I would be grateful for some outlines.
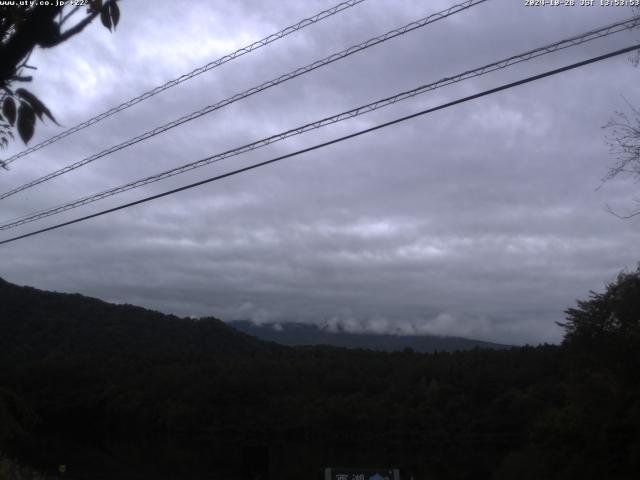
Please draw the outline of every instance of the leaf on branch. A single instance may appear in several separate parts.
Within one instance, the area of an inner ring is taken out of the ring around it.
[[[115,30],[120,18],[120,11],[118,6],[116,2],[112,1],[109,5],[109,10],[114,30]]]
[[[33,136],[36,118],[34,111],[31,106],[25,102],[21,102],[18,111],[17,129],[20,136],[26,145]]]
[[[29,103],[33,109],[34,113],[42,120],[42,114],[46,115],[50,119],[57,125],[59,125],[55,118],[53,116],[49,109],[45,106],[43,102],[38,99],[35,95],[28,91],[22,88],[16,90],[16,94]]]
[[[112,21],[110,13],[110,8],[105,8],[101,10],[100,16],[102,24],[111,31],[112,29]]]
[[[102,6],[102,0],[91,0],[90,5],[88,10],[90,14],[95,13],[101,10]]]
[[[15,124],[16,116],[16,106],[14,100],[10,97],[6,97],[3,103],[2,108],[2,112],[4,116],[12,127]]]

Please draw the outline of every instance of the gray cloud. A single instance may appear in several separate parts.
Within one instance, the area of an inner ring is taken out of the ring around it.
[[[614,181],[597,190],[610,160],[601,127],[626,99],[638,105],[637,72],[624,58],[617,58],[443,111],[274,165],[131,209],[2,247],[4,279],[59,291],[76,291],[111,301],[133,303],[182,315],[215,315],[225,319],[250,318],[256,321],[307,321],[359,331],[450,334],[514,343],[560,341],[563,310],[639,260],[639,219],[621,221],[604,211],[604,203],[625,207],[639,191],[632,181]],[[238,103],[3,202],[3,219],[22,215],[203,157],[352,107],[629,16],[631,9],[598,7],[526,8],[519,1],[495,0]],[[64,46],[33,55],[38,68],[33,90],[44,99],[65,126],[69,126],[323,8],[332,2],[191,2],[189,8],[175,1],[122,2],[122,21],[114,35],[97,25]],[[3,191],[275,76],[449,5],[445,2],[371,0],[358,7],[172,89],[113,118],[14,163],[11,171],[0,174]],[[393,107],[205,168],[36,224],[48,225],[278,155],[490,87],[637,42],[639,31],[601,40],[424,95]],[[38,130],[36,142],[60,131],[51,124]],[[3,233],[3,238],[33,229],[34,225]],[[16,144],[6,154],[20,151]]]

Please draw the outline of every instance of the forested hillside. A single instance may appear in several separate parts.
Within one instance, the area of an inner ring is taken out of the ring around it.
[[[20,287],[0,279],[0,351],[30,359],[43,355],[48,357],[59,358],[78,355],[96,355],[175,356],[239,354],[272,348],[267,344],[229,327],[223,322],[214,318],[184,319],[130,305],[115,305],[77,294],[47,292],[28,287]]]
[[[173,317],[130,306],[117,306],[80,296],[44,292],[3,282],[0,286],[0,413],[3,441],[17,445],[50,430],[77,431],[89,436],[168,432],[205,433],[231,439],[273,440],[277,438],[367,442],[374,443],[399,441],[430,448],[429,464],[409,466],[416,472],[428,472],[436,478],[632,478],[640,468],[640,367],[639,362],[640,274],[629,274],[610,287],[606,295],[595,296],[568,311],[567,338],[564,344],[496,350],[482,349],[452,353],[419,354],[409,351],[390,353],[322,347],[292,348],[275,346],[236,332],[215,319],[195,321]]]

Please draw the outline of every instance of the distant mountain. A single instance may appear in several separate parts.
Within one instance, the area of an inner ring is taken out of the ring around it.
[[[476,348],[483,348],[502,349],[511,347],[506,345],[457,337],[452,337],[425,335],[398,335],[388,334],[354,333],[343,331],[334,332],[313,324],[291,323],[284,323],[280,324],[268,323],[257,325],[249,321],[232,321],[227,324],[240,331],[263,340],[290,346],[317,345],[326,345],[356,349],[366,349],[380,351],[399,351],[409,347],[416,352],[427,353],[438,351],[451,351],[470,350]]]
[[[122,355],[183,358],[196,355],[216,355],[245,354],[282,348],[275,344],[290,346],[317,345],[385,351],[394,351],[410,348],[417,352],[468,350],[475,348],[505,348],[505,345],[454,337],[362,334],[344,332],[332,332],[314,325],[294,323],[256,325],[248,321],[237,321],[226,323],[212,317],[195,320],[162,313],[130,305],[117,305],[81,295],[52,292],[15,285],[0,279],[0,356],[19,358],[64,358],[69,356]]]
[[[24,358],[61,357],[80,355],[132,355],[157,357],[224,354],[241,354],[270,349],[276,347],[237,331],[216,318],[204,318],[197,320],[182,318],[130,305],[116,305],[78,294],[69,294],[45,291],[15,285],[0,279],[0,355],[15,356]]]

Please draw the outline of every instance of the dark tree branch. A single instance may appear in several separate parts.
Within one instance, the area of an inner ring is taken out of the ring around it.
[[[622,219],[627,220],[640,215],[640,210],[629,212],[631,213],[625,214],[621,214],[613,210],[611,206],[608,204],[605,205],[605,210],[609,213],[620,219]]]
[[[101,10],[99,10],[90,14],[81,21],[71,28],[63,33],[61,33],[55,41],[50,46],[55,46],[67,40],[73,36],[79,33],[88,25],[100,14]],[[103,6],[103,9],[108,7],[109,2]]]
[[[613,118],[603,127],[607,132],[605,137],[610,153],[616,157],[616,162],[609,166],[609,170],[602,180],[598,190],[608,181],[623,175],[633,177],[635,181],[640,181],[640,110],[623,97],[629,111],[628,113],[616,111]],[[606,205],[605,210],[620,219],[629,219],[640,215],[640,208],[625,214],[621,214],[613,210],[610,206]],[[635,201],[640,204],[640,201]]]
[[[53,26],[55,27],[55,17],[61,11],[63,7],[39,6],[29,12],[19,29],[0,48],[0,82],[5,83],[8,79],[15,74],[16,68],[29,54],[36,45],[46,42],[46,36],[51,36]]]
[[[59,25],[61,26],[74,14],[82,7],[79,6],[74,7],[72,10],[62,17],[60,21],[59,20]]]
[[[93,0],[87,4],[86,16],[64,31],[60,28],[84,7],[80,6],[73,7],[62,5],[44,5],[37,2],[24,2],[11,8],[0,6],[0,92],[5,92],[0,101],[11,119],[11,125],[0,126],[0,148],[5,147],[8,141],[6,135],[2,135],[3,128],[13,138],[10,128],[16,128],[23,141],[27,143],[33,134],[36,117],[42,120],[43,114],[55,122],[55,118],[38,97],[27,90],[19,88],[14,92],[12,87],[14,82],[31,82],[33,77],[22,73],[24,69],[36,69],[27,64],[35,47],[50,48],[61,44],[84,30],[99,15],[104,26],[110,30],[117,25],[120,14],[116,0]],[[19,107],[15,113],[14,100],[7,102],[4,97],[15,97],[18,97]],[[0,167],[7,166],[0,161]]]

